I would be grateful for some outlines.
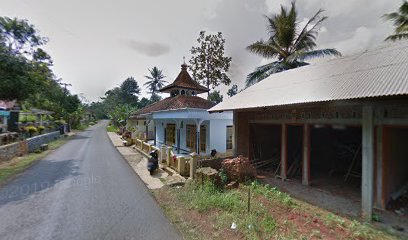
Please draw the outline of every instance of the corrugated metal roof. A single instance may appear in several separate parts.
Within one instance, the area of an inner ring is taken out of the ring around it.
[[[296,104],[340,100],[402,95],[408,95],[408,41],[401,41],[357,54],[350,56],[330,60],[271,75],[270,77],[248,88],[236,95],[213,107],[208,111],[218,111],[276,106]]]

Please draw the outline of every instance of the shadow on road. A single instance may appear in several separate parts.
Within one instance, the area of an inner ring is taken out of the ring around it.
[[[22,175],[4,187],[0,189],[0,207],[8,203],[23,200],[38,192],[45,191],[53,187],[61,181],[72,178],[72,181],[66,181],[64,186],[68,187],[73,184],[80,175],[78,167],[74,165],[75,160],[65,160],[59,161],[49,160],[41,161]]]

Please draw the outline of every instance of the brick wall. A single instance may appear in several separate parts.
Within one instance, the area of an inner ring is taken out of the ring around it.
[[[13,144],[4,145],[0,147],[0,162],[4,161],[8,161],[17,156],[21,156],[28,153],[28,145],[27,141],[19,141],[21,142],[11,143]]]
[[[60,133],[59,131],[56,131],[49,133],[33,137],[26,140],[28,144],[28,150],[29,152],[33,152],[38,149],[39,149],[40,145],[48,143],[59,138],[60,137]]]

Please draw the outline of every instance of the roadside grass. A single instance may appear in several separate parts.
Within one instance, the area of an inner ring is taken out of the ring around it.
[[[119,128],[113,125],[110,125],[106,127],[108,133],[109,132],[118,132],[119,130]]]
[[[374,239],[397,239],[395,236],[377,229],[369,224],[365,224],[358,221],[345,218],[293,198],[287,194],[273,187],[254,182],[243,185],[236,189],[228,190],[220,189],[208,181],[201,185],[193,182],[179,188],[166,188],[154,191],[155,196],[169,218],[179,229],[186,239]],[[248,195],[250,191],[250,210],[248,213]],[[238,225],[236,230],[231,229],[231,223]]]
[[[53,150],[61,146],[67,142],[71,137],[65,137],[48,143],[49,149],[43,152],[37,153],[30,153],[21,157],[17,157],[7,162],[0,164],[0,186],[4,184],[18,174],[22,172],[28,168],[38,160],[43,158],[47,155]]]
[[[91,125],[88,124],[82,124],[80,125],[76,128],[74,129],[80,131],[84,131],[86,129]]]

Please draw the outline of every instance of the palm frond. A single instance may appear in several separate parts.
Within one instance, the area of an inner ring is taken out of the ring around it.
[[[251,73],[247,75],[246,82],[246,87],[248,87],[263,80],[264,79],[270,76],[271,74],[287,70],[287,66],[281,62],[273,62],[258,67]]]
[[[389,36],[384,40],[389,41],[395,41],[399,40],[406,39],[408,40],[408,33],[402,33],[398,34],[394,34]]]
[[[287,60],[289,63],[298,62],[298,61],[302,62],[309,59],[316,58],[324,57],[329,56],[342,56],[340,52],[335,49],[331,48],[329,49],[324,49],[309,51],[298,51],[292,54]]]
[[[246,49],[253,53],[254,53],[261,56],[265,58],[272,58],[276,57],[281,54],[282,54],[282,50],[272,42],[270,41],[265,42],[265,41],[260,40],[248,46]]]
[[[315,14],[306,24],[298,36],[294,44],[293,45],[292,52],[299,50],[307,50],[305,51],[313,50],[314,47],[316,47],[316,37],[318,33],[318,30],[320,26],[327,18],[326,16],[321,17],[320,15],[325,11],[321,9],[319,9]],[[313,24],[312,28],[310,25]]]

